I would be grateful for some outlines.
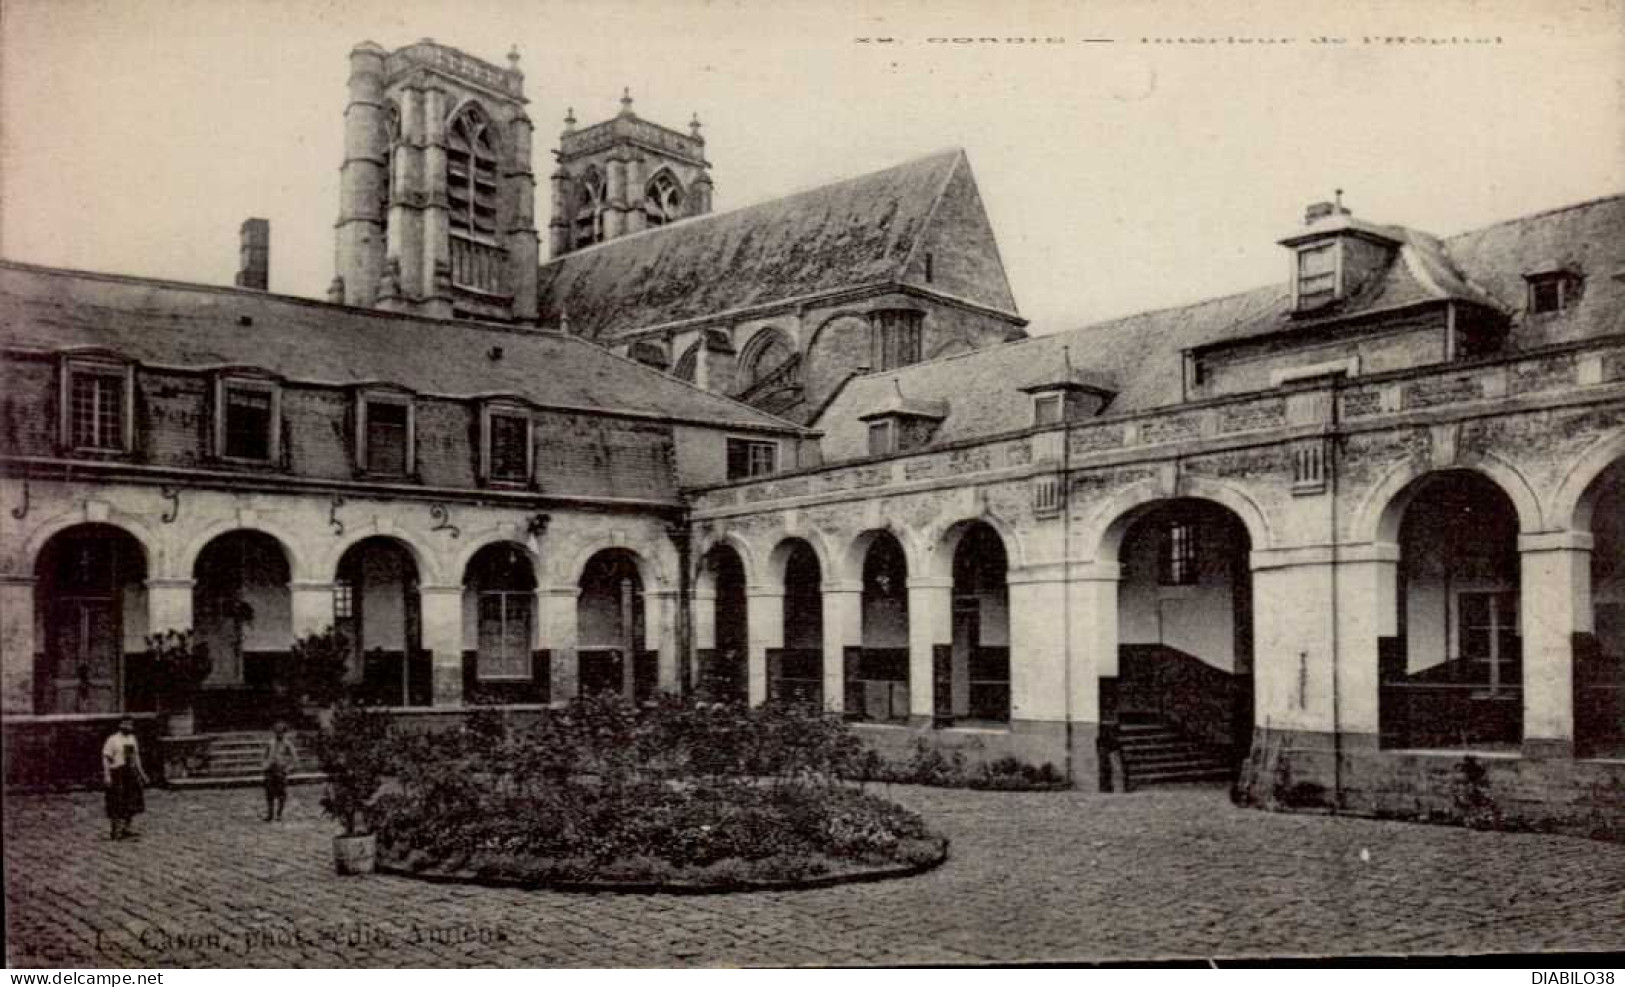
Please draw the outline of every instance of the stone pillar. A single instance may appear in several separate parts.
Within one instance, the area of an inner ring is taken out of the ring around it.
[[[422,266],[421,275],[423,314],[433,317],[450,318],[452,311],[449,291],[450,237],[446,175],[446,93],[438,88],[427,88],[424,93],[424,115],[425,145],[423,155],[423,185],[428,194],[423,220]]]
[[[423,210],[429,192],[424,175],[425,109],[424,91],[414,83],[398,92],[402,131],[393,154],[393,185],[388,228],[388,255],[379,290],[379,307],[408,312],[414,299],[420,298],[425,288],[421,278],[424,233]]]
[[[845,674],[845,647],[861,645],[862,636],[862,582],[825,582],[822,587],[823,649],[823,690],[824,708],[827,712],[844,713]]]
[[[424,586],[419,589],[421,604],[421,646],[431,653],[433,684],[432,705],[449,706],[462,704],[463,586]]]
[[[570,187],[572,178],[568,170],[561,166],[551,174],[551,215],[549,224],[550,258],[555,259],[569,252],[572,234],[574,217],[571,213]]]
[[[1567,531],[1519,536],[1521,570],[1520,615],[1524,709],[1523,752],[1526,757],[1572,757],[1574,750],[1574,704],[1573,633],[1592,630],[1590,567],[1593,539],[1590,533]]]
[[[334,608],[334,584],[323,582],[295,582],[290,584],[290,598],[292,635],[296,639],[323,631],[335,623]]]
[[[1121,575],[1121,566],[1114,562],[1071,564],[1068,571],[1067,606],[1062,616],[1067,626],[1070,673],[1069,715],[1074,723],[1099,724],[1105,712],[1115,716],[1115,710],[1103,710],[1100,701],[1100,678],[1107,677],[1115,679],[1118,674],[1118,592]],[[1017,619],[1013,609],[1012,627]]]
[[[702,173],[695,181],[692,188],[690,203],[686,210],[686,215],[693,216],[708,214],[712,211],[714,184],[708,173]]]
[[[550,699],[554,702],[564,702],[575,698],[578,693],[579,672],[578,653],[578,603],[580,591],[576,586],[539,587],[537,594],[540,632],[543,646],[550,650]]]
[[[511,188],[512,216],[506,234],[506,244],[508,252],[508,285],[512,295],[512,310],[515,321],[535,325],[539,320],[538,304],[539,240],[535,217],[535,180],[532,170],[532,124],[528,117],[520,114],[509,125],[509,135],[512,142],[505,180]]]
[[[0,713],[7,715],[26,715],[35,712],[33,682],[37,644],[35,633],[35,579],[29,576],[0,575]]]
[[[650,590],[646,595],[646,610],[645,619],[648,626],[648,646],[658,652],[657,689],[676,695],[681,692],[679,643],[677,629],[678,612],[680,607],[680,592],[673,589]]]
[[[193,595],[195,581],[188,578],[153,578],[146,582],[148,609],[148,634],[154,634],[168,630],[187,630],[193,628]]]
[[[934,717],[934,650],[936,645],[952,643],[951,612],[953,582],[951,577],[914,577],[907,580],[908,601],[909,685],[911,721],[918,725],[929,725]]]
[[[783,647],[783,620],[784,592],[782,588],[752,585],[746,590],[748,640],[747,645],[747,670],[748,702],[753,706],[763,703],[768,699],[768,674],[767,649]]]
[[[341,206],[337,225],[336,274],[342,279],[345,305],[368,306],[374,303],[385,257],[383,188],[390,157],[384,123],[383,78],[385,51],[368,42],[350,52],[349,101],[345,113],[344,159],[341,169]]]
[[[634,156],[626,161],[626,233],[633,233],[645,230],[647,217],[642,207],[646,179],[645,170],[645,161],[640,157]]]
[[[1068,656],[1065,613],[1067,588],[1060,566],[1011,570],[1008,577],[1011,721],[1064,724],[1068,718],[1067,697]]]
[[[604,239],[609,240],[619,237],[626,231],[625,220],[627,200],[626,181],[626,163],[623,158],[616,156],[609,159],[607,163],[606,193],[607,207],[604,217]]]
[[[1307,549],[1286,549],[1252,552],[1254,612],[1254,677],[1256,725],[1274,730],[1332,734],[1339,723],[1333,709],[1333,694],[1343,692],[1341,668],[1334,684],[1333,595],[1332,567],[1328,550],[1319,546]]]
[[[1379,639],[1397,634],[1397,582],[1399,547],[1391,542],[1340,548],[1335,575],[1337,591],[1337,663],[1340,728],[1347,734],[1366,734],[1374,747],[1380,732],[1379,706],[1380,688]],[[1255,705],[1255,723],[1263,724],[1262,707]],[[1262,602],[1255,592],[1255,612]],[[1255,669],[1258,664],[1255,644]]]

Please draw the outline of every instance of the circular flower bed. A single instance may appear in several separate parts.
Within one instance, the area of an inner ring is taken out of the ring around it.
[[[395,785],[369,809],[383,870],[441,880],[572,888],[686,891],[804,886],[918,873],[945,860],[948,841],[928,829],[920,816],[840,780],[841,768],[858,753],[858,743],[838,720],[804,710],[662,705],[638,711],[612,698],[582,700],[523,729],[510,728],[496,713],[480,713],[466,729],[396,738]]]

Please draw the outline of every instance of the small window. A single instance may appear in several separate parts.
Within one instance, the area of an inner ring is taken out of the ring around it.
[[[226,382],[221,383],[219,420],[220,452],[224,458],[253,462],[269,462],[274,459],[276,448],[275,424],[277,419],[278,396],[275,386],[267,383]]]
[[[1034,425],[1048,425],[1060,422],[1062,418],[1062,395],[1058,394],[1037,395],[1034,399]]]
[[[390,476],[403,476],[412,471],[412,405],[407,401],[392,399],[368,399],[363,401],[362,410],[363,421],[362,448],[364,468],[370,474]]]
[[[727,443],[727,479],[734,480],[767,475],[777,472],[778,443],[769,441],[728,438]]]
[[[1337,260],[1335,243],[1301,249],[1298,254],[1297,307],[1303,309],[1316,307],[1335,299],[1337,286]]]
[[[485,450],[486,458],[486,475],[489,480],[504,483],[528,484],[531,476],[531,422],[529,416],[514,411],[490,411],[487,417]]]
[[[868,429],[868,451],[871,456],[887,455],[895,451],[895,423],[890,421],[872,422]]]
[[[70,364],[67,369],[65,442],[71,449],[98,452],[123,452],[129,449],[128,423],[130,402],[130,376],[127,368],[78,365]]]
[[[1185,521],[1172,521],[1165,527],[1159,569],[1159,583],[1174,586],[1196,584],[1198,576],[1198,562],[1195,526]]]
[[[1528,310],[1530,314],[1542,314],[1562,311],[1572,307],[1578,297],[1578,279],[1566,271],[1557,271],[1528,276]]]
[[[921,362],[922,354],[922,331],[923,313],[913,310],[882,310],[871,313],[873,369],[886,370]]]
[[[336,621],[347,621],[352,619],[354,615],[354,607],[353,584],[346,580],[339,580],[333,584],[333,605],[334,617]]]

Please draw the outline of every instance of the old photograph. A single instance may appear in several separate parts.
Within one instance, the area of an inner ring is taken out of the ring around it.
[[[1463,958],[1602,967],[1625,933],[1625,1],[1128,3],[859,0],[10,0],[0,12],[0,700],[6,965],[32,969],[895,967]]]

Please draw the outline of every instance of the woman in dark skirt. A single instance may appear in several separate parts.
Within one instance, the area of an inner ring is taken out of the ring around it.
[[[106,812],[111,824],[111,840],[117,840],[135,836],[130,827],[134,816],[144,811],[144,790],[147,780],[140,758],[138,742],[134,732],[134,721],[127,717],[120,721],[118,731],[109,737],[104,744],[102,754],[104,771]]]

